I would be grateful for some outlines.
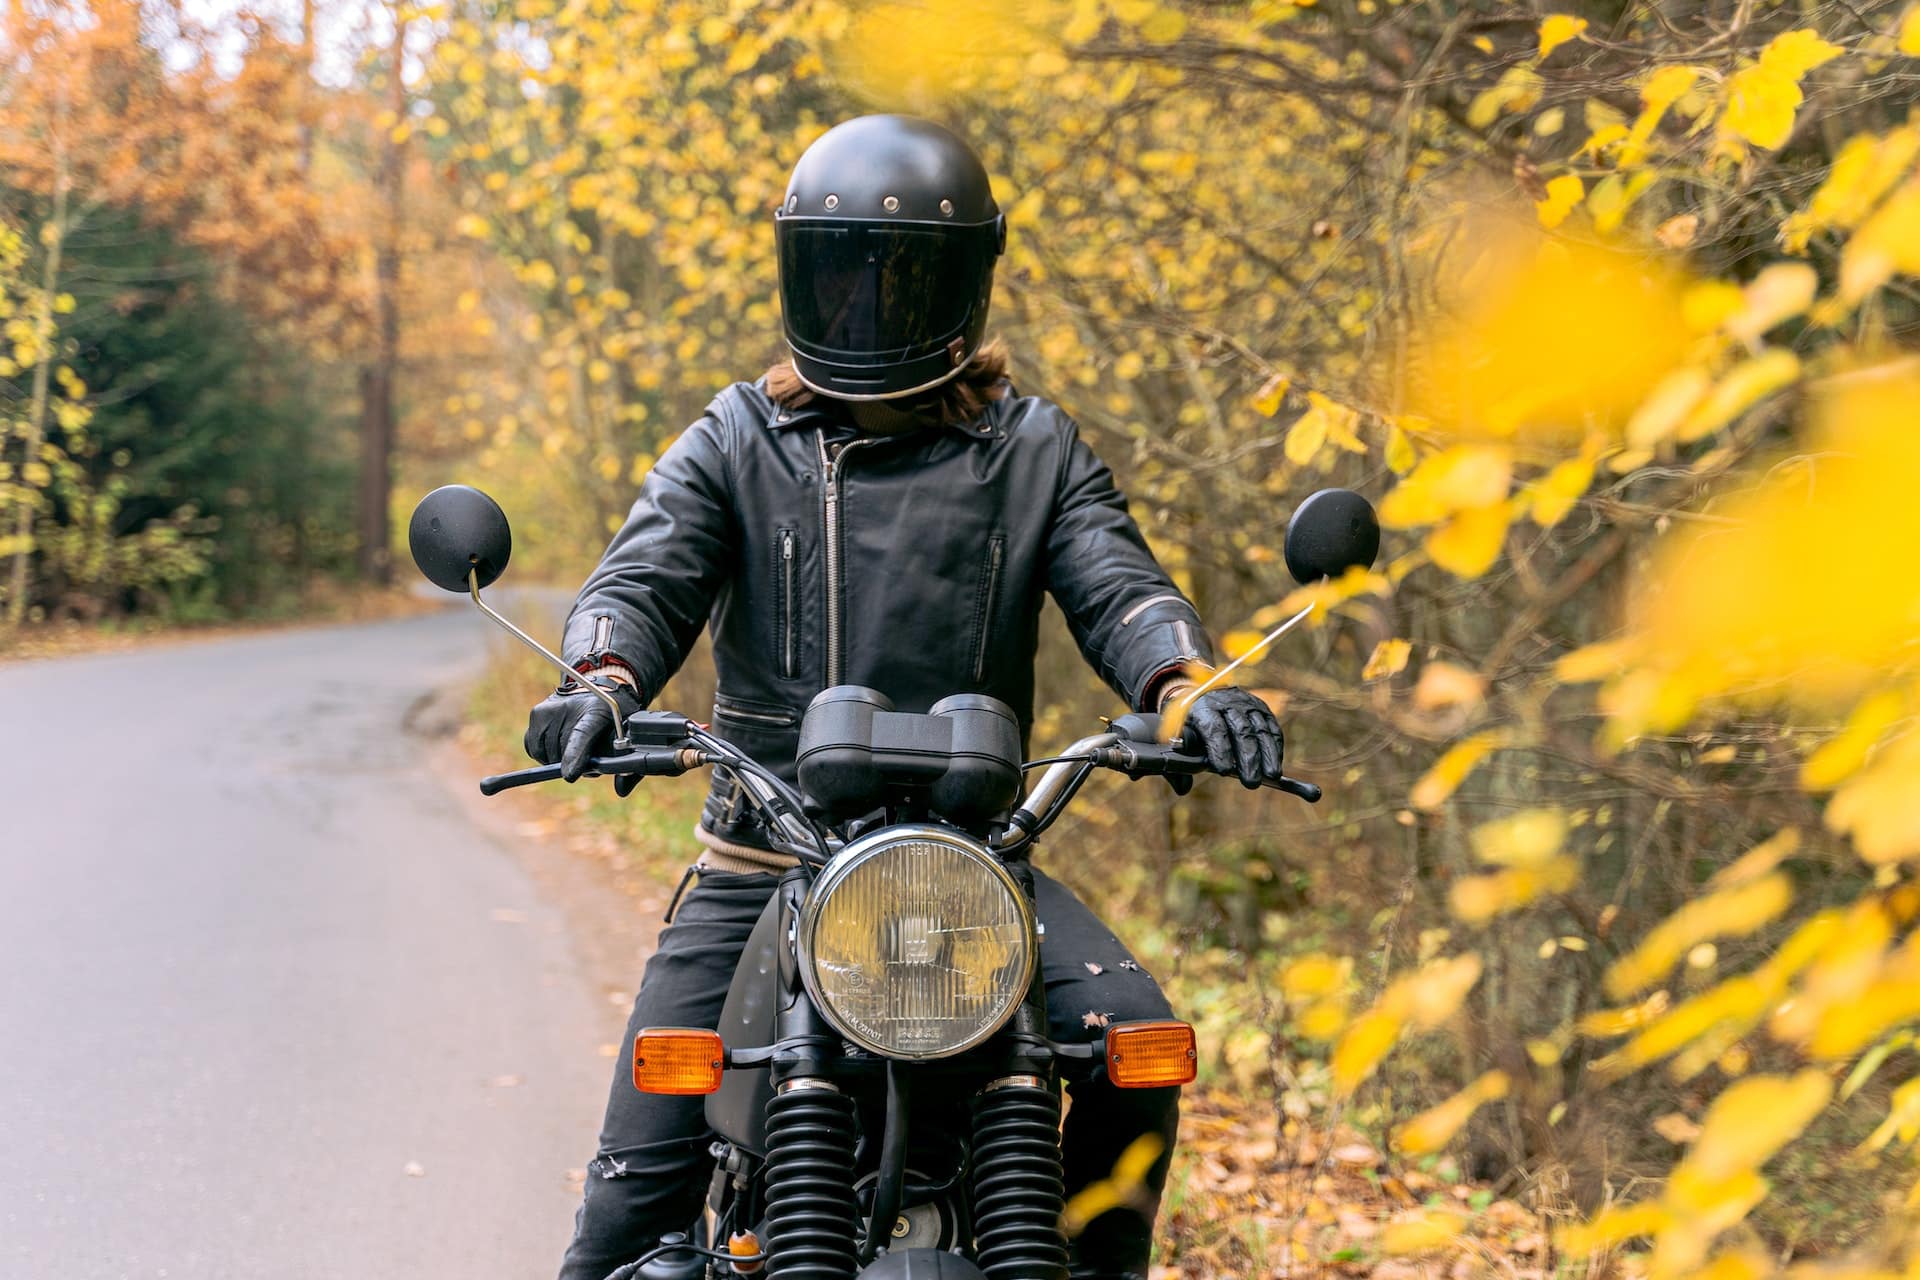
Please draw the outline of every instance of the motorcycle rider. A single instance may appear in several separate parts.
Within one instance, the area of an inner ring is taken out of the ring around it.
[[[1044,595],[1053,595],[1087,661],[1135,709],[1156,709],[1186,690],[1182,670],[1213,655],[1197,613],[1155,561],[1112,479],[1059,406],[1011,391],[1004,348],[983,340],[995,263],[1006,233],[982,163],[962,140],[935,124],[900,116],[866,116],[830,129],[799,158],[775,222],[783,321],[792,360],[721,393],[661,457],[568,617],[564,656],[632,711],[645,706],[677,669],[705,623],[714,635],[717,731],[792,781],[800,713],[820,689],[848,683],[875,687],[912,712],[954,692],[979,691],[1006,701],[1031,731],[1036,637]],[[752,809],[717,775],[698,826],[697,877],[646,966],[627,1034],[649,1025],[716,1027],[737,957],[788,859],[771,851]],[[700,1100],[638,1093],[619,1066],[561,1278],[598,1280],[697,1216],[708,1136]],[[1073,1242],[1074,1276],[1144,1275],[1177,1123],[1178,1089],[1126,1090],[1072,1080],[1063,1144],[1068,1197],[1103,1176],[1142,1133],[1164,1140],[1141,1201],[1100,1215]],[[1036,871],[1037,914],[1047,927],[1042,962],[1053,1038],[1090,1042],[1108,1022],[1173,1016],[1156,983],[1072,892]],[[1219,687],[1195,699],[1188,715],[1214,766],[1252,786],[1281,773],[1282,732],[1267,706],[1243,690]],[[611,719],[600,700],[564,687],[532,709],[525,749],[573,781],[611,737]]]

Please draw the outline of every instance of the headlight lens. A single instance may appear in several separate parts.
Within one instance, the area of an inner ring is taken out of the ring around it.
[[[938,827],[888,829],[850,845],[818,878],[799,916],[797,937],[803,981],[823,1015],[845,1037],[869,1051],[897,1058],[934,1058],[952,1055],[980,1043],[1002,1026],[1025,996],[1038,958],[1031,904],[1006,869],[983,847]]]

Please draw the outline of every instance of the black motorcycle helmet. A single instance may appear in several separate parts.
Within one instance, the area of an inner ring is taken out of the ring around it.
[[[936,123],[899,115],[871,115],[841,123],[813,143],[796,164],[775,227],[784,330],[800,381],[821,394],[848,400],[888,400],[930,390],[958,375],[982,345],[995,261],[1005,247],[1005,222],[992,195],[986,168],[966,143]]]

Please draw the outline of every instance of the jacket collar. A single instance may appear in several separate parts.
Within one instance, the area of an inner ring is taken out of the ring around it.
[[[816,397],[805,405],[789,408],[769,402],[768,429],[778,431],[825,428],[829,430],[856,431],[845,412],[832,401],[822,397]],[[997,420],[1003,400],[991,402],[980,416],[966,423],[945,424],[936,430],[952,431],[969,438],[979,440],[994,439],[1002,433]]]

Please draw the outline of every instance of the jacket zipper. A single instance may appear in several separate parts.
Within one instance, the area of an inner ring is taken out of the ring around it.
[[[608,613],[595,616],[590,650],[590,654],[597,655],[604,653],[610,645],[614,619]]]
[[[794,563],[795,559],[795,541],[793,530],[781,530],[783,634],[782,651],[782,677],[790,679],[794,677],[795,657]]]
[[[984,681],[987,652],[995,610],[997,591],[1004,553],[1004,537],[996,536],[990,540],[984,598],[974,665],[973,681],[977,685]]]
[[[829,449],[822,429],[815,434],[823,476],[823,526],[825,546],[827,607],[826,616],[826,687],[834,687],[841,683],[844,666],[842,626],[842,549],[840,543],[840,466],[848,454],[871,441],[866,439],[857,439]]]

